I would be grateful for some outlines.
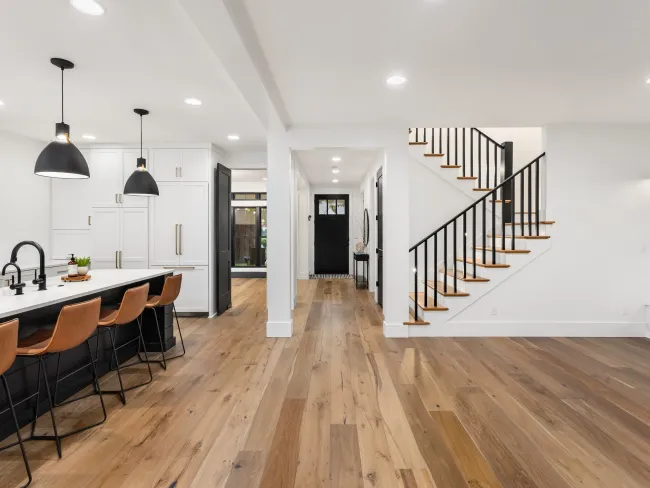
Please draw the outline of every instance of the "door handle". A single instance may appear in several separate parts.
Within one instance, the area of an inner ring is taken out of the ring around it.
[[[166,269],[182,269],[191,270],[196,269],[195,266],[164,266],[161,268]]]
[[[179,254],[182,255],[182,224],[179,224]]]

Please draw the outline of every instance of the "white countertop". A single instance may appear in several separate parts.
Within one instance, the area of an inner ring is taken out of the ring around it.
[[[168,274],[171,270],[153,269],[108,269],[104,270],[93,270],[89,273],[93,277],[87,282],[65,283],[57,277],[50,278],[47,282],[48,289],[44,291],[39,291],[36,285],[31,284],[31,280],[23,290],[24,294],[19,296],[14,295],[15,291],[8,288],[0,288],[0,319],[39,308],[81,297],[98,293],[110,289]]]

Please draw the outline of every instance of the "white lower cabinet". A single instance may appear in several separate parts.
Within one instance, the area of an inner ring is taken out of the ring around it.
[[[179,274],[183,274],[181,290],[180,294],[175,303],[177,312],[182,313],[207,313],[209,309],[209,281],[208,266],[151,266],[152,269],[166,269],[173,270],[175,275]]]

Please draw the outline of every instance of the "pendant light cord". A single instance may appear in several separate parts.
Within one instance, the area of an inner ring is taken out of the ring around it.
[[[142,150],[143,140],[143,129],[142,131],[143,124],[142,119],[142,115],[140,115],[141,134],[141,151],[140,158],[142,158],[143,148]]]
[[[63,124],[64,122],[64,68],[61,68],[61,111],[62,115],[61,120]]]

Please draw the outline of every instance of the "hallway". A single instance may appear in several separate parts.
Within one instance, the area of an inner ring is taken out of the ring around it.
[[[266,280],[237,278],[233,282],[233,308],[216,320],[183,318],[188,355],[173,362],[165,373],[156,367],[154,383],[131,393],[124,408],[116,398],[107,398],[108,421],[101,427],[63,441],[64,459],[57,460],[53,443],[33,442],[27,445],[37,487],[120,487],[333,488],[380,487],[421,488],[492,487],[641,487],[650,485],[649,342],[638,339],[384,339],[380,311],[365,291],[356,291],[352,280],[312,280],[299,282],[300,298],[294,314],[294,336],[289,339],[265,339]],[[12,450],[0,459],[0,486],[16,486],[24,472],[19,453]],[[92,398],[59,411],[62,429],[90,420],[97,407]],[[47,418],[41,417],[38,428],[47,430]],[[104,387],[115,379],[105,378]]]

